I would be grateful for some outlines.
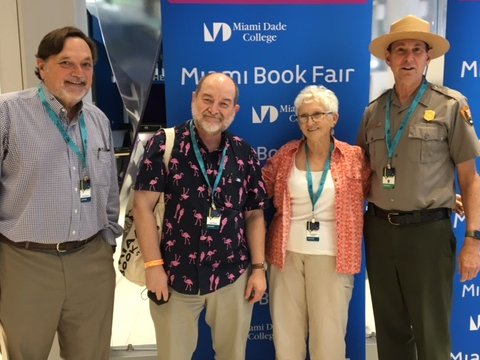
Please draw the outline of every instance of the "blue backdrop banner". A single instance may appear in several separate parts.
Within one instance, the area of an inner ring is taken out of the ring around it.
[[[468,99],[476,130],[478,136],[480,129],[477,122],[480,117],[480,42],[479,38],[480,30],[480,0],[449,0],[447,11],[447,30],[446,35],[451,45],[450,51],[446,54],[445,61],[444,84],[463,93]],[[452,349],[451,360],[463,360],[480,359],[480,278],[464,283],[459,282],[458,271],[454,283],[454,301],[451,324],[453,345]],[[457,250],[458,252],[463,244],[465,228],[464,218],[457,215],[454,220],[455,234],[458,242]],[[477,170],[480,164],[477,158]]]
[[[240,91],[239,103],[241,108],[229,131],[246,139],[256,150],[262,162],[275,153],[278,148],[289,140],[301,137],[294,115],[293,100],[300,90],[311,84],[323,85],[335,92],[340,100],[340,119],[336,129],[336,137],[344,141],[354,143],[364,108],[368,102],[370,58],[368,47],[371,35],[372,0],[355,1],[341,0],[268,1],[174,0],[162,1],[163,47],[167,117],[168,127],[191,118],[191,96],[200,78],[205,74],[216,71],[225,72],[238,83]],[[356,279],[350,310],[347,340],[347,357],[352,360],[365,360],[365,276],[363,272]],[[247,359],[274,359],[274,354],[267,296],[255,306],[247,352]],[[203,324],[195,359],[212,359],[213,355],[210,344],[209,329]]]

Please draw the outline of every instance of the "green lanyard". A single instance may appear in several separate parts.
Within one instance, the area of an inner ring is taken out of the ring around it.
[[[325,164],[325,167],[321,177],[319,187],[315,193],[313,191],[313,185],[312,174],[309,161],[309,155],[308,157],[309,151],[308,146],[305,140],[306,165],[307,171],[307,181],[309,194],[312,205],[312,215],[314,212],[314,208],[316,203],[320,197],[323,191],[328,171],[330,170],[331,157],[334,147],[333,143],[330,145],[329,154]]]
[[[391,109],[391,97],[392,91],[389,93],[386,105],[385,133],[385,140],[388,154],[387,163],[387,168],[391,168],[392,159],[396,149],[404,132],[405,128],[409,121],[411,117],[427,88],[428,82],[423,78],[423,82],[409,109],[392,141],[391,138],[391,119],[390,115]]]
[[[51,120],[57,128],[63,137],[68,147],[78,156],[82,163],[83,169],[85,169],[88,167],[87,160],[88,138],[83,112],[80,116],[79,121],[80,126],[80,130],[83,146],[83,153],[77,145],[69,135],[63,126],[61,121],[58,116],[53,110],[47,101],[43,89],[39,86],[39,97]]]
[[[191,120],[189,126],[191,139],[193,146],[195,155],[200,167],[203,176],[211,192],[212,208],[215,209],[214,195],[222,177],[223,171],[225,167],[225,163],[227,146],[224,146],[217,175],[215,179],[213,187],[212,186],[209,179],[206,171],[205,164],[201,155],[194,129],[193,124],[193,120]]]

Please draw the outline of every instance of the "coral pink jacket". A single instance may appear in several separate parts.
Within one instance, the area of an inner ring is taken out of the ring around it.
[[[363,225],[363,216],[365,208],[364,200],[369,187],[370,169],[362,149],[334,139],[334,149],[331,162],[331,172],[334,182],[335,192],[336,233],[337,245],[336,272],[344,274],[354,274],[360,272],[362,247]],[[262,171],[269,197],[273,197],[273,202],[276,212],[268,230],[266,248],[266,258],[269,263],[283,269],[285,262],[287,242],[289,235],[291,216],[291,208],[290,195],[288,187],[288,181],[298,148],[303,144],[303,140],[295,140],[286,144],[271,158],[267,162]]]

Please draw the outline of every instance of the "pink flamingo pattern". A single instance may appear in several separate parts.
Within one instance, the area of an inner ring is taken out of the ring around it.
[[[153,170],[152,163],[152,161],[148,158],[144,160],[145,168],[146,171]]]
[[[155,191],[156,190],[155,187],[158,181],[158,177],[153,178],[155,179],[150,180],[149,184],[150,186],[149,190],[151,191]]]
[[[192,280],[188,278],[184,275],[183,278],[183,280],[185,284],[185,288],[186,292],[187,290],[191,290],[193,285],[193,281]]]
[[[195,209],[193,211],[194,215],[193,215],[195,219],[195,225],[202,226],[203,216],[202,214]]]
[[[180,196],[180,200],[189,200],[187,199],[191,196],[189,194],[190,188],[187,188],[183,187],[183,191],[181,195]]]
[[[189,264],[191,264],[195,263],[195,261],[197,257],[197,252],[192,252],[194,253],[189,254]]]
[[[204,163],[205,174],[212,186],[222,164],[223,169],[221,180],[213,192],[206,181],[194,151],[188,122],[175,127],[175,141],[167,170],[163,164],[162,156],[165,149],[165,136],[162,130],[158,131],[147,143],[144,156],[136,178],[135,189],[165,193],[165,211],[160,248],[168,276],[169,285],[177,291],[187,294],[204,294],[215,291],[236,281],[250,265],[250,255],[246,238],[244,212],[265,208],[268,199],[261,173],[260,163],[254,149],[241,138],[226,132],[219,150],[210,152],[199,142],[200,154]],[[212,198],[221,215],[219,228],[213,229],[207,227],[206,220]],[[221,165],[223,146],[226,146],[226,155]]]
[[[181,256],[178,256],[176,254],[174,260],[171,260],[169,264],[170,264],[170,267],[176,267],[180,265],[181,264],[180,261]]]

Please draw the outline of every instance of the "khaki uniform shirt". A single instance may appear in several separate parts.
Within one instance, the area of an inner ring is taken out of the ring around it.
[[[463,95],[456,91],[429,83],[425,92],[406,127],[392,158],[392,167],[396,169],[395,185],[394,189],[385,189],[382,184],[383,169],[387,164],[387,149],[385,141],[385,123],[387,94],[392,91],[391,102],[391,135],[393,139],[414,98],[414,93],[408,104],[400,106],[398,99],[392,89],[387,91],[369,105],[364,114],[357,141],[365,150],[372,168],[371,189],[367,200],[386,210],[401,210],[406,211],[440,207],[455,208],[455,198],[454,171],[456,164],[473,159],[480,155],[480,145],[473,126],[469,122],[467,101]]]

